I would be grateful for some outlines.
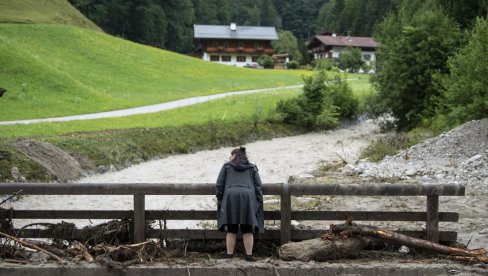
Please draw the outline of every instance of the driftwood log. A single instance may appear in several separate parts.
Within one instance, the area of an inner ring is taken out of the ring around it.
[[[454,258],[458,259],[488,263],[487,251],[483,248],[473,249],[469,249],[450,247],[426,240],[414,238],[391,231],[374,226],[357,224],[349,220],[345,224],[339,225],[331,225],[328,233],[321,238],[333,240],[339,235],[340,237],[357,236],[365,236],[372,237],[413,248],[426,250],[451,256]]]
[[[483,248],[475,249],[468,249],[449,247],[425,240],[410,237],[377,227],[352,223],[352,220],[348,219],[346,223],[342,225],[331,225],[329,231],[320,238],[298,242],[289,243],[282,245],[279,251],[280,258],[286,260],[290,260],[311,261],[309,260],[322,261],[340,258],[353,258],[357,257],[361,250],[367,246],[367,242],[365,238],[372,237],[400,245],[448,255],[455,259],[476,262],[488,263],[487,251]]]
[[[334,240],[330,240],[319,238],[308,240],[298,242],[292,242],[282,245],[278,252],[281,259],[286,260],[311,261],[311,260],[318,261],[324,261],[332,259],[345,258],[356,258],[361,250],[367,246],[367,240],[360,238],[351,238]]]
[[[32,249],[43,252],[47,254],[52,258],[61,263],[65,263],[63,262],[65,261],[55,254],[44,249],[36,245],[17,238],[2,232],[0,232],[0,236],[2,236],[8,239],[12,240],[21,244]]]

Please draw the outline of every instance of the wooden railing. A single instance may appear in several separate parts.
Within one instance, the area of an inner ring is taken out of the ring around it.
[[[320,230],[296,230],[291,228],[291,220],[344,220],[348,215],[357,221],[426,221],[425,231],[405,231],[404,234],[416,237],[425,238],[431,241],[455,241],[458,233],[450,231],[439,231],[439,222],[456,222],[460,218],[457,212],[439,212],[439,196],[463,196],[465,192],[464,186],[452,184],[326,184],[303,185],[278,183],[278,184],[263,184],[263,194],[268,195],[277,195],[281,196],[280,205],[280,211],[264,211],[265,220],[280,220],[281,230],[266,230],[261,239],[280,240],[282,244],[292,240],[301,240],[315,238],[320,234]],[[134,242],[141,242],[147,238],[214,239],[224,239],[224,234],[216,230],[200,229],[146,229],[146,220],[216,220],[216,211],[194,210],[185,211],[177,210],[145,210],[145,195],[215,195],[215,184],[206,183],[201,184],[131,183],[105,183],[101,184],[75,183],[54,184],[36,183],[2,183],[0,187],[0,194],[6,195],[22,191],[21,195],[133,195],[134,203],[133,211],[93,210],[0,210],[0,218],[27,219],[133,219],[134,225]],[[426,212],[359,211],[293,211],[291,207],[291,197],[304,195],[363,196],[427,196]],[[19,231],[19,236],[24,237],[53,238],[53,232],[37,229]],[[55,237],[76,239],[82,237],[83,231],[75,230],[66,237]]]
[[[256,54],[261,53],[272,54],[274,53],[274,49],[270,48],[258,47],[208,47],[204,50],[209,53],[239,53]]]

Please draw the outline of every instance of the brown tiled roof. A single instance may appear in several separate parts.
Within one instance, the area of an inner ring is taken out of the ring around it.
[[[332,36],[318,35],[314,37],[325,45],[334,46],[341,46],[348,47],[346,46],[355,47],[363,47],[374,48],[378,47],[378,44],[373,38],[369,37],[364,37]]]

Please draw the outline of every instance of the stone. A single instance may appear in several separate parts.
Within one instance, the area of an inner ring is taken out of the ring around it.
[[[10,171],[11,175],[15,180],[19,180],[20,176],[21,176],[18,168],[16,167],[12,167]]]
[[[410,249],[406,246],[401,246],[399,250],[399,253],[406,254],[410,252]]]

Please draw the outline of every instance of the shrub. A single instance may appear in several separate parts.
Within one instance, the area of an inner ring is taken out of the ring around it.
[[[353,92],[347,82],[343,81],[336,82],[332,83],[334,84],[329,85],[330,89],[330,93],[332,100],[333,105],[337,108],[337,112],[339,113],[342,118],[353,118],[356,114],[358,110],[359,103],[358,99],[354,98]]]
[[[339,68],[345,71],[353,72],[357,72],[364,64],[364,62],[362,58],[361,50],[358,48],[353,48],[349,47],[341,53],[338,59],[338,64]]]
[[[277,112],[281,114],[284,123],[300,126],[310,129],[328,129],[337,126],[339,113],[335,112],[340,109],[348,109],[347,105],[348,101],[334,94],[341,93],[341,90],[334,88],[338,91],[334,91],[330,84],[326,86],[327,81],[325,73],[321,71],[314,76],[304,77],[305,84],[303,90],[303,94],[298,97],[279,102],[277,106]],[[337,105],[333,102],[336,101]]]
[[[331,59],[319,59],[316,64],[315,69],[324,71],[322,70],[330,71],[335,69],[334,65],[334,61]]]
[[[272,57],[268,55],[264,54],[258,58],[258,64],[264,68],[270,69],[268,68],[273,68],[273,64],[274,65]]]
[[[307,64],[305,65],[303,65],[299,66],[299,69],[303,70],[312,71],[313,69],[313,67],[311,65]]]
[[[290,61],[286,63],[286,68],[289,69],[298,69],[299,65],[300,64],[296,61]]]

